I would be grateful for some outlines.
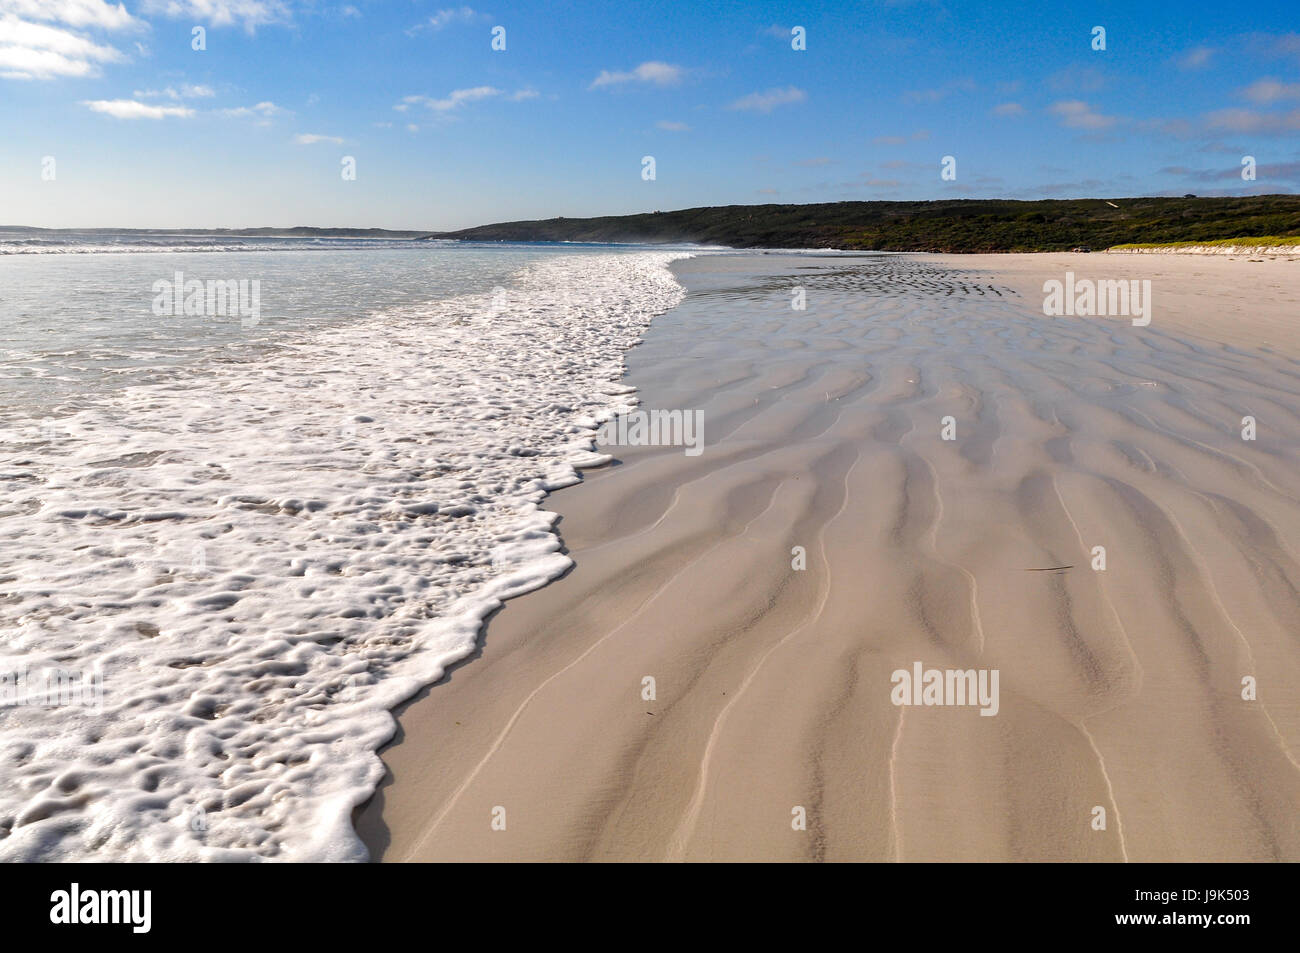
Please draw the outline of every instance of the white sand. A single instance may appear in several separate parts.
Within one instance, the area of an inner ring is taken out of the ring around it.
[[[756,255],[697,259],[676,267],[692,296],[656,321],[628,364],[646,408],[703,408],[706,451],[693,458],[672,447],[619,449],[620,464],[548,499],[577,568],[559,582],[509,603],[489,624],[481,653],[401,711],[402,735],[384,754],[392,776],[357,821],[374,855],[387,860],[1299,860],[1300,508],[1300,351],[1296,330],[1300,264],[1170,256],[1062,255],[892,258],[883,271],[862,261]],[[1042,282],[1070,269],[1080,277],[1151,279],[1155,318],[1145,329],[1121,319],[1042,316]],[[974,707],[897,707],[890,701],[892,671],[924,666],[1000,672],[999,714],[983,718]],[[791,284],[807,288],[807,311],[791,310]],[[1242,416],[1256,417],[1258,440],[1241,439]],[[942,417],[955,417],[957,440],[941,440]],[[807,549],[807,569],[791,569],[793,546]],[[1244,676],[1258,680],[1258,699],[1242,700]],[[657,699],[642,700],[643,677],[656,678]],[[1106,571],[1091,568],[1096,545],[1106,547]],[[794,808],[806,809],[807,830],[791,829]],[[506,830],[492,829],[495,807],[505,808]],[[1106,810],[1106,830],[1091,827],[1097,807]]]

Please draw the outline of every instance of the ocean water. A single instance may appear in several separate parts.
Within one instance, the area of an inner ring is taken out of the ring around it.
[[[599,424],[636,403],[621,379],[624,351],[683,294],[666,266],[689,251],[599,247],[469,246],[366,240],[184,241],[171,236],[106,244],[98,235],[65,237],[56,245],[4,245],[0,269],[0,860],[361,860],[367,856],[348,819],[383,776],[376,752],[395,730],[389,710],[473,650],[480,622],[505,599],[545,584],[569,567],[542,501],[548,491],[577,481],[579,468],[604,462],[592,441]],[[228,281],[257,292],[255,317],[234,308],[185,315],[184,300],[158,288],[178,281]]]

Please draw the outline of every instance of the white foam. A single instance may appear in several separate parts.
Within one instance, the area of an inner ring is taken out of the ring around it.
[[[542,501],[546,491],[578,481],[574,464],[593,462],[595,425],[634,405],[622,384],[623,351],[637,342],[651,317],[673,306],[683,293],[665,266],[683,253],[565,255],[530,265],[506,297],[462,296],[325,330],[256,362],[229,362],[175,381],[138,386],[0,449],[2,589],[0,593],[0,664],[102,672],[103,709],[0,707],[0,860],[362,860],[366,853],[350,824],[350,811],[368,798],[383,774],[376,751],[395,731],[390,709],[473,651],[482,619],[505,599],[544,585],[569,567]]]

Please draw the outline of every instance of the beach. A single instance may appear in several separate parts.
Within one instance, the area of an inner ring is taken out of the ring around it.
[[[104,252],[98,240],[31,246],[4,260],[7,288],[0,304],[0,389],[0,560],[5,565],[0,611],[0,861],[363,861],[369,856],[350,819],[384,774],[376,752],[393,734],[392,708],[474,650],[482,621],[507,598],[542,586],[572,566],[540,504],[549,492],[580,480],[574,464],[599,462],[590,445],[598,421],[625,409],[624,353],[683,292],[665,266],[685,253],[643,249],[485,248],[389,243],[359,247],[349,241],[197,249],[157,236]],[[209,310],[205,290],[234,291]]]
[[[397,710],[399,733],[381,753],[388,774],[353,819],[373,861],[1298,861],[1300,587],[1300,362],[1300,263],[1169,255],[701,255],[671,264],[686,299],[654,320],[625,363],[642,408],[702,412],[703,452],[673,446],[618,446],[614,463],[545,498],[574,567],[558,581],[509,601],[489,619],[473,654]],[[1124,316],[1044,315],[1044,282],[1149,279],[1147,325]],[[900,694],[900,682],[925,671],[978,673],[996,700]]]

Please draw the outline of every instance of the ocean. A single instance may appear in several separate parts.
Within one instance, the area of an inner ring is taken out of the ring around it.
[[[666,266],[691,250],[602,246],[480,246],[385,240],[4,234],[0,233],[0,692],[0,860],[364,860],[349,817],[383,777],[377,751],[395,731],[390,709],[472,652],[481,623],[505,599],[545,584],[571,565],[541,503],[548,491],[578,482],[579,468],[608,461],[593,441],[598,425],[636,404],[622,378],[624,351],[683,293]]]

